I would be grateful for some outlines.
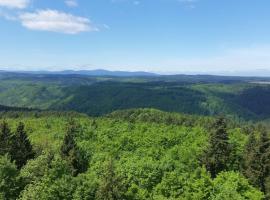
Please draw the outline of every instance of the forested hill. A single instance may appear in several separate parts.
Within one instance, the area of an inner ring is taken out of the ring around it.
[[[0,105],[0,112],[12,112],[27,111],[33,111],[34,109],[25,108],[21,107],[16,107],[6,106]]]
[[[183,75],[175,76],[131,77],[93,76],[81,75],[35,74],[9,73],[3,74],[0,73],[0,104],[5,106],[60,111],[75,111],[87,114],[91,116],[101,116],[117,110],[137,108],[155,108],[165,111],[210,116],[223,114],[233,119],[250,120],[264,120],[270,118],[270,87],[268,78],[204,76],[191,76]]]
[[[124,111],[118,111],[103,117],[94,118],[72,113],[39,113],[39,115],[20,114],[15,117],[6,113],[0,115],[6,120],[0,122],[0,199],[6,199],[33,200],[31,199],[53,200],[104,200],[112,199],[135,200],[222,200],[245,200],[262,200],[270,195],[269,184],[269,160],[262,159],[269,154],[270,148],[268,144],[270,140],[263,126],[233,125],[223,118],[214,118],[168,113],[152,109],[135,109]],[[261,149],[258,155],[256,149]]]
[[[193,126],[197,125],[203,127],[207,129],[210,128],[211,124],[213,121],[213,117],[205,117],[197,115],[192,115],[175,113],[171,112],[165,112],[155,109],[131,109],[127,110],[115,111],[109,114],[104,116],[105,117],[116,120],[121,120],[126,121],[131,123],[138,122],[142,122],[153,123],[169,125],[176,125]],[[234,122],[233,124],[231,120],[230,125],[231,126],[233,126]]]

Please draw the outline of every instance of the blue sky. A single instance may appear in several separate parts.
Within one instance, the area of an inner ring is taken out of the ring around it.
[[[12,70],[38,70],[91,69],[102,68],[112,70],[125,70],[132,71],[141,70],[167,73],[176,72],[205,72],[230,71],[248,71],[258,69],[265,69],[270,70],[270,0],[264,0],[134,0],[0,0],[0,68]]]

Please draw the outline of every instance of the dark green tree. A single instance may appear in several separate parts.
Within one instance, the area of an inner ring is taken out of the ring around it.
[[[260,129],[260,133],[259,140],[257,141],[254,134],[251,134],[247,143],[244,158],[244,163],[243,172],[246,177],[247,177],[252,184],[260,188],[262,192],[264,192],[269,198],[270,192],[269,194],[270,190],[269,186],[270,182],[269,180],[270,176],[270,139],[267,132],[265,128],[264,129]]]
[[[10,152],[10,145],[12,140],[12,136],[11,131],[9,127],[7,122],[5,121],[3,121],[0,126],[0,155],[4,155]]]
[[[269,187],[267,181],[269,179],[270,173],[270,139],[266,130],[263,130],[260,134],[259,147],[258,145],[259,151],[259,159],[261,166],[261,168],[260,173],[258,178],[259,182],[259,185],[261,189],[265,194],[269,192],[267,188]]]
[[[16,166],[20,169],[23,165],[24,166],[29,159],[33,159],[35,154],[34,152],[30,141],[25,130],[25,127],[23,123],[21,121],[18,125],[17,129],[14,136],[13,137],[12,146],[11,144],[12,149],[10,151],[11,160],[14,161],[15,161]]]
[[[72,172],[74,176],[77,176],[78,174],[83,172],[87,170],[88,164],[88,163],[87,159],[83,157],[83,152],[81,152],[76,143],[75,138],[78,132],[79,128],[77,124],[72,120],[71,120],[68,125],[67,127],[67,131],[65,135],[63,143],[61,147],[61,155],[63,159],[67,160],[67,161],[72,169]]]
[[[258,178],[260,175],[261,168],[260,163],[260,158],[259,160],[260,154],[258,146],[258,142],[256,139],[255,134],[253,131],[249,136],[245,149],[242,169],[244,175],[249,179],[250,183],[251,183],[256,186],[259,186],[258,179]]]
[[[202,159],[202,162],[210,173],[213,178],[220,172],[226,170],[227,168],[227,163],[229,162],[231,151],[231,146],[229,143],[229,137],[228,137],[226,121],[224,117],[221,117],[217,118],[213,125],[213,131],[211,131],[209,145],[208,149],[205,152]]]

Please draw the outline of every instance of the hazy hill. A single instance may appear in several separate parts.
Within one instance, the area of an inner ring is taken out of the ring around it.
[[[131,72],[129,71],[111,71],[102,69],[99,69],[95,70],[77,70],[79,71],[74,70],[54,71],[15,71],[11,72],[7,71],[2,71],[3,74],[3,72],[12,73],[23,74],[42,75],[74,75],[93,76],[106,76],[125,77],[134,77],[155,76],[160,76],[157,74],[148,72],[140,71]]]
[[[35,109],[24,108],[20,107],[16,107],[6,106],[0,105],[0,112],[4,112],[17,111],[32,111]]]

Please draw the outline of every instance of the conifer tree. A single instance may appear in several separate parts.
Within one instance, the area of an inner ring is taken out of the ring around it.
[[[256,186],[260,188],[262,192],[269,195],[269,191],[270,163],[270,139],[265,129],[261,129],[260,132],[260,136],[259,141],[256,141],[255,135],[251,134],[247,143],[244,158],[244,167],[243,172],[244,174],[254,186]]]
[[[258,142],[256,139],[254,132],[251,132],[249,136],[245,149],[242,169],[243,173],[249,180],[253,185],[257,186],[259,185],[258,180],[258,179],[260,172],[260,158],[259,160],[260,155],[258,146]]]
[[[70,151],[76,147],[75,139],[74,138],[77,132],[77,128],[74,122],[75,121],[71,121],[68,125],[66,134],[65,135],[63,143],[61,149],[61,153],[63,157],[65,157],[69,156]]]
[[[269,178],[270,174],[270,140],[267,132],[265,131],[267,130],[263,130],[260,135],[259,146],[258,145],[259,151],[259,155],[260,161],[259,159],[261,166],[261,170],[258,178],[259,180],[259,185],[261,189],[264,193],[267,193],[267,179]]]
[[[93,120],[91,124],[91,126],[93,129],[97,129],[97,124],[96,120]]]
[[[10,149],[10,146],[12,138],[11,130],[10,129],[7,122],[5,121],[4,120],[0,126],[0,155],[4,155],[8,153],[9,153]]]
[[[21,167],[25,165],[28,160],[34,158],[34,152],[30,141],[26,133],[24,124],[21,121],[18,125],[17,129],[13,138],[12,144],[11,146],[12,148],[10,152],[12,162],[13,161],[15,161],[16,166],[20,169]]]
[[[221,117],[219,117],[215,122],[213,126],[213,130],[211,133],[210,137],[209,146],[204,155],[202,159],[202,162],[210,173],[213,178],[220,172],[227,169],[227,164],[229,160],[231,151],[231,147],[229,143],[229,139],[226,128],[227,128],[225,118]]]
[[[71,167],[73,172],[74,177],[75,176],[79,173],[84,172],[87,168],[87,160],[84,160],[82,154],[77,146],[75,139],[76,134],[77,136],[78,131],[78,127],[74,121],[72,120],[68,125],[66,134],[65,135],[63,143],[61,147],[61,155],[63,159],[67,160]]]

